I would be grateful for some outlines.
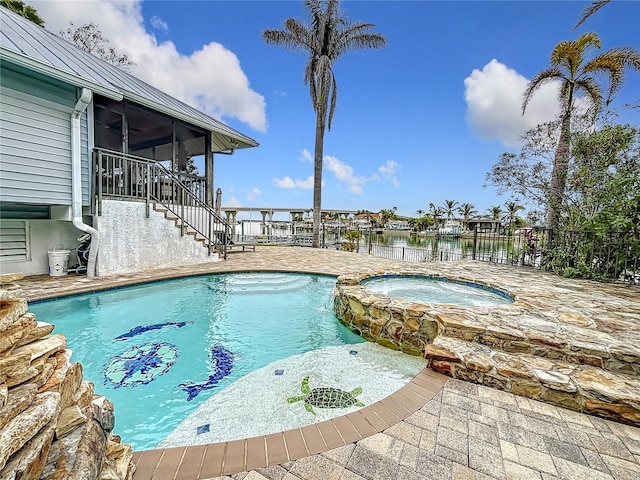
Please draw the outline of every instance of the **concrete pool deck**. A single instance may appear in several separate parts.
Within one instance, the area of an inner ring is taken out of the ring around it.
[[[228,474],[237,479],[408,479],[553,478],[582,479],[634,479],[640,477],[640,429],[476,384],[450,378],[425,370],[399,392],[371,407],[371,411],[332,420],[334,425],[306,427],[267,438],[250,439],[205,446],[135,452],[137,467],[134,479],[205,479]],[[481,278],[516,295],[527,318],[539,316],[560,326],[557,334],[565,337],[575,331],[582,334],[573,345],[595,350],[585,357],[608,358],[616,365],[621,361],[630,383],[629,401],[635,402],[640,339],[640,288],[570,280],[541,272],[474,262],[443,262],[419,265],[419,269],[432,274]],[[416,269],[414,264],[343,252],[290,247],[258,247],[256,252],[232,252],[226,261],[89,280],[85,277],[31,277],[18,281],[31,301],[187,275],[236,271],[280,270],[341,275],[365,270],[382,271]],[[597,340],[583,337],[585,332]]]

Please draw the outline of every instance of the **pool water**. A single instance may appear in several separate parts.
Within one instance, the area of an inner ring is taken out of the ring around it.
[[[468,282],[460,282],[434,277],[411,275],[401,275],[397,276],[388,276],[374,277],[364,280],[361,284],[371,291],[384,294],[390,297],[399,298],[422,303],[450,304],[464,306],[492,306],[512,303],[513,299],[505,293],[495,289],[481,285]]]
[[[279,273],[238,273],[195,277],[160,282],[30,304],[30,311],[36,314],[38,320],[54,324],[56,333],[66,334],[73,361],[82,363],[84,379],[94,382],[96,393],[106,395],[116,406],[116,432],[137,450],[153,448],[202,403],[243,376],[279,360],[326,347],[362,343],[363,339],[349,331],[334,316],[331,306],[331,294],[336,278],[315,275]]]

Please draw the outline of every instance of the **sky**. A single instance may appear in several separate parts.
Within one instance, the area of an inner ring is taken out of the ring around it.
[[[486,174],[504,151],[518,153],[522,133],[538,124],[555,119],[559,111],[556,85],[547,85],[537,92],[522,116],[522,95],[530,79],[549,66],[550,54],[558,42],[577,39],[583,32],[595,31],[602,40],[602,51],[625,44],[640,49],[640,0],[614,0],[588,19],[579,29],[571,30],[589,1],[341,1],[341,8],[351,21],[371,22],[389,43],[384,49],[351,51],[339,59],[333,68],[339,90],[333,123],[324,140],[322,208],[367,211],[397,208],[397,214],[416,217],[418,210],[428,211],[430,202],[441,207],[446,199],[474,205],[479,215],[511,198],[507,195],[499,196],[493,186],[484,187]],[[129,72],[258,141],[258,147],[215,156],[214,187],[222,189],[222,207],[311,209],[313,202],[313,161],[315,134],[315,115],[303,74],[306,56],[267,44],[260,37],[264,29],[282,29],[285,18],[307,19],[301,0],[170,1],[40,0],[31,2],[45,22],[45,28],[57,34],[72,24],[96,23],[112,46],[135,62]],[[619,111],[619,122],[640,125],[640,110],[622,107],[640,98],[640,72],[626,71],[624,87],[611,105]]]

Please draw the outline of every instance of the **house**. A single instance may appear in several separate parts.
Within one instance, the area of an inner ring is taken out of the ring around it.
[[[80,235],[91,235],[91,243],[85,259],[88,275],[106,275],[183,264],[213,261],[226,252],[228,225],[214,210],[214,154],[232,154],[235,150],[258,146],[256,141],[142,81],[130,74],[101,60],[20,16],[0,7],[2,30],[0,37],[0,271],[21,271],[28,275],[48,273],[48,251],[70,249],[70,264],[83,263],[73,255]],[[186,173],[187,162],[192,156],[204,159],[205,173],[203,177]]]
[[[477,230],[477,231],[482,233],[497,232],[499,231],[502,225],[500,220],[495,220],[491,217],[487,216],[478,216],[473,218],[469,219],[468,224],[468,230],[473,232]]]

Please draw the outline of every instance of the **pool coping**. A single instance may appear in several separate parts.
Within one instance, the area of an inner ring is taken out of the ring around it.
[[[343,416],[278,433],[225,442],[191,446],[138,451],[134,452],[133,459],[136,469],[132,480],[199,480],[242,472],[293,461],[353,443],[381,432],[409,417],[439,393],[449,378],[425,368],[410,381],[394,393],[375,403]]]

